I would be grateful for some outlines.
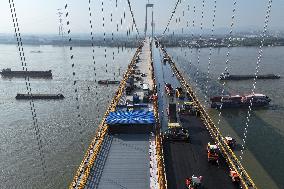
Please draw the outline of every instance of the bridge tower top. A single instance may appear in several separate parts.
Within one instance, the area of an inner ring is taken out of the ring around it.
[[[149,0],[148,1],[148,3],[146,3],[146,10],[145,23],[145,27],[144,32],[145,38],[147,34],[148,20],[148,8],[152,8],[151,19],[151,30],[152,38],[153,40],[154,30],[154,24],[153,19],[154,9],[153,11],[154,4],[150,3],[149,4]]]

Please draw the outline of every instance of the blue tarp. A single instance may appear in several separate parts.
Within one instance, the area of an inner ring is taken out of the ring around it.
[[[153,124],[155,123],[155,119],[153,111],[138,110],[134,110],[132,111],[120,111],[110,112],[110,113],[106,120],[107,124],[111,125],[118,124]]]

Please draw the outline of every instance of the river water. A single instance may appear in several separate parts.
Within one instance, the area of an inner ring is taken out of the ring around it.
[[[6,79],[0,78],[0,157],[0,165],[1,169],[0,178],[1,183],[0,188],[67,188],[84,155],[83,149],[86,149],[94,135],[95,130],[100,122],[110,100],[116,90],[117,86],[99,86],[95,84],[94,80],[105,79],[116,79],[120,80],[135,51],[134,49],[120,50],[116,48],[107,48],[107,55],[105,60],[104,53],[104,48],[95,47],[95,55],[96,65],[94,66],[92,59],[92,49],[88,47],[73,47],[76,78],[78,87],[81,119],[77,119],[77,112],[75,100],[76,95],[74,92],[72,70],[71,63],[69,57],[69,48],[48,46],[26,46],[25,48],[27,63],[29,70],[52,70],[53,76],[53,80],[35,79],[31,79],[31,87],[33,92],[52,93],[62,93],[66,99],[57,101],[51,100],[35,100],[35,107],[39,125],[43,142],[43,149],[45,156],[45,160],[47,176],[44,177],[35,133],[32,126],[32,118],[28,101],[15,100],[16,93],[26,93],[24,79],[19,78],[11,79]],[[16,46],[12,45],[0,45],[0,68],[12,68],[12,70],[22,70],[19,57]],[[42,53],[29,53],[38,50],[42,51]],[[106,61],[108,71],[106,74]],[[78,122],[83,124],[79,127]],[[112,55],[114,51],[114,62]]]
[[[115,48],[107,48],[107,56],[104,58],[104,48],[95,47],[95,67],[92,61],[92,51],[90,47],[74,47],[74,58],[76,77],[78,81],[81,119],[77,118],[77,113],[74,89],[72,85],[73,81],[72,70],[69,51],[67,47],[42,46],[26,46],[25,51],[29,70],[52,70],[54,76],[52,80],[36,79],[31,80],[32,92],[61,93],[67,98],[63,100],[35,101],[35,106],[42,139],[47,174],[44,178],[35,133],[32,127],[32,118],[28,101],[16,101],[15,97],[18,92],[25,93],[25,81],[19,78],[11,79],[0,78],[0,163],[1,171],[0,176],[1,188],[67,188],[73,177],[76,170],[82,159],[85,150],[88,146],[113,94],[118,86],[97,86],[94,81],[101,79],[121,79],[122,75],[134,54],[134,49],[119,50]],[[282,179],[284,175],[284,127],[284,103],[283,99],[284,93],[284,78],[277,80],[262,80],[257,82],[257,92],[264,93],[272,99],[271,105],[267,108],[253,111],[248,130],[247,147],[244,158],[244,164],[260,188],[284,188],[284,183]],[[195,48],[191,54],[190,49],[171,48],[167,50],[174,56],[179,67],[184,69],[184,74],[190,81],[200,97],[204,100],[204,105],[208,107],[205,96],[209,49],[201,49],[199,65],[197,61],[198,52]],[[254,72],[257,54],[257,48],[242,48],[232,48],[229,65],[229,73],[242,74]],[[246,110],[227,110],[222,113],[220,127],[223,133],[233,135],[240,143],[243,131],[245,123]],[[221,85],[217,79],[219,74],[224,71],[226,52],[226,48],[213,49],[211,66],[209,73],[208,91],[207,96],[217,95],[221,89]],[[284,77],[284,47],[263,48],[265,49],[259,73],[277,73]],[[19,56],[15,45],[0,45],[0,69],[4,68],[21,69]],[[252,81],[239,81],[225,83],[226,92],[235,93],[249,93],[252,86]],[[217,121],[219,112],[208,108],[210,114]],[[43,53],[30,53],[39,49]],[[78,126],[78,122],[82,122],[82,126]],[[235,153],[239,154],[238,148]],[[114,62],[112,55],[114,51]]]

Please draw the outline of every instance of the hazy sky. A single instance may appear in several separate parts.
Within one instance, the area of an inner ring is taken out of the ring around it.
[[[58,0],[14,0],[20,27],[22,33],[57,33],[59,20],[56,13],[58,8],[63,8],[66,1]],[[265,13],[268,0],[238,0],[236,12],[236,27],[262,27],[264,23]],[[90,33],[89,25],[88,4],[88,0],[68,0],[71,29],[72,33]],[[115,30],[117,22],[120,24],[120,19],[123,15],[124,9],[127,17],[123,25],[119,27],[119,31],[125,31],[125,27],[131,23],[127,0],[118,0],[118,7],[114,8],[116,0],[104,0],[104,14],[106,19],[105,30],[110,31]],[[178,6],[176,14],[177,18],[181,16],[181,23],[177,25],[174,18],[169,29],[180,28],[185,25],[186,21],[192,22],[193,17],[198,28],[200,24],[201,6],[202,0],[182,0],[182,4]],[[172,11],[176,0],[153,0],[149,2],[154,3],[154,20],[157,31],[164,29]],[[230,19],[232,14],[233,0],[217,0],[216,28],[228,27],[230,23]],[[284,29],[284,0],[273,0],[272,7],[271,21],[269,24],[270,28],[279,28]],[[9,33],[13,32],[12,23],[8,0],[0,0],[0,33]],[[146,0],[130,0],[133,8],[135,18],[138,24],[138,28],[142,34],[144,28],[145,14],[145,6]],[[101,0],[92,0],[93,19],[95,32],[99,33],[103,31],[102,23]],[[205,0],[204,27],[210,28],[212,24],[212,18],[213,0]],[[193,5],[196,5],[196,13],[193,15]],[[114,18],[111,24],[110,17],[111,11]],[[182,11],[186,13],[182,17]],[[189,4],[189,10],[186,9]]]

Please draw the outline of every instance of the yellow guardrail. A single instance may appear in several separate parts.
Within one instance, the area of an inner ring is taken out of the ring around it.
[[[162,189],[167,189],[167,184],[165,167],[164,160],[163,150],[162,141],[161,131],[159,118],[158,107],[158,102],[156,98],[153,101],[154,113],[156,121],[155,133],[156,149],[157,158],[158,180],[159,188]],[[150,52],[151,64],[152,78],[154,86],[153,87],[153,94],[156,94],[157,92],[156,80],[155,78],[153,62],[152,53],[152,47],[151,45]]]
[[[197,106],[201,116],[201,118],[205,124],[205,125],[211,136],[215,142],[219,147],[222,154],[226,160],[230,168],[231,169],[237,172],[240,177],[242,187],[246,189],[253,189],[251,188],[257,189],[257,188],[255,184],[248,174],[243,166],[229,146],[228,146],[219,130],[209,116],[197,98],[190,86],[179,71],[170,55],[168,55],[168,54],[164,48],[161,48],[161,49],[165,55],[169,58],[169,63],[173,71],[177,77],[177,78],[183,87],[184,88],[185,88],[195,104]]]
[[[92,167],[95,161],[98,156],[100,150],[105,136],[107,134],[108,126],[106,123],[106,119],[108,115],[110,112],[115,110],[117,105],[118,104],[120,99],[123,94],[126,83],[127,80],[132,73],[133,69],[133,67],[136,63],[136,59],[139,53],[140,53],[143,46],[143,42],[137,49],[130,63],[126,72],[123,77],[122,81],[121,81],[115,96],[113,98],[107,110],[104,115],[102,120],[96,131],[95,136],[88,148],[88,149],[73,179],[69,187],[71,189],[77,188],[78,189],[83,189],[85,186],[90,173]]]

